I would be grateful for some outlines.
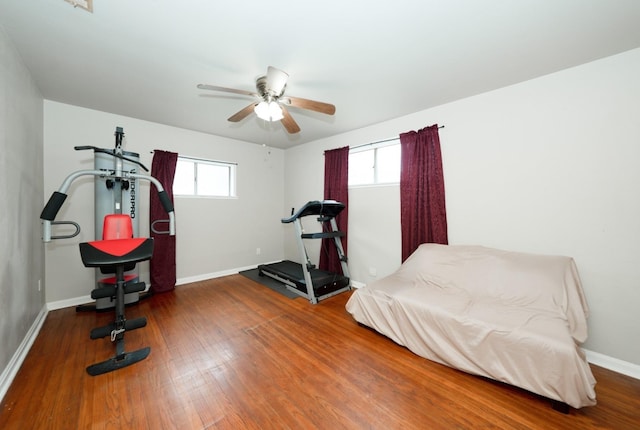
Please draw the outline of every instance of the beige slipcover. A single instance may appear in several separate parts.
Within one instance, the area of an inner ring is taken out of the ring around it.
[[[573,258],[511,252],[477,246],[423,244],[392,274],[355,291],[346,305],[347,311],[359,322],[374,329],[423,357],[460,370],[517,386],[548,398],[560,401],[577,408],[596,404],[595,381],[584,353],[578,345],[587,339],[588,307]]]

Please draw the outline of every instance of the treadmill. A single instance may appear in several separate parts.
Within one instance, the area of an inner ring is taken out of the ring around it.
[[[321,201],[310,201],[288,218],[281,219],[281,223],[293,223],[296,230],[296,239],[303,264],[296,263],[288,260],[258,266],[259,275],[270,277],[284,284],[287,289],[308,299],[312,304],[351,289],[347,261],[342,245],[341,238],[345,234],[339,231],[335,217],[345,208],[344,204],[333,200],[325,200]],[[304,239],[333,239],[341,265],[343,275],[318,269],[310,261],[304,243]],[[304,233],[301,220],[305,216],[317,216],[317,220],[323,227],[321,232],[311,233]]]

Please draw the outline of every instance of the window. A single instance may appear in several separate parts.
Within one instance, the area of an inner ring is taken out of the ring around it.
[[[370,185],[390,183],[399,183],[400,179],[400,152],[401,148],[399,139],[394,139],[386,142],[369,145],[365,145],[351,149],[349,156],[349,185]]]
[[[173,194],[179,196],[229,197],[236,197],[236,164],[232,163],[191,158],[187,157],[179,156],[177,163],[173,187]]]

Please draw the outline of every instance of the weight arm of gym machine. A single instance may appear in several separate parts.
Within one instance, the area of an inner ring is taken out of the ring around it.
[[[117,175],[113,172],[101,170],[81,170],[73,173],[68,176],[58,190],[53,193],[44,208],[40,216],[43,223],[43,242],[47,243],[54,239],[70,238],[76,236],[80,231],[80,226],[76,223],[72,221],[54,221],[56,216],[67,197],[66,193],[73,181],[82,176],[95,176],[108,179],[127,179],[129,178],[149,181],[156,186],[161,204],[169,216],[169,235],[175,235],[175,217],[173,205],[167,193],[157,179],[152,176],[127,172]],[[67,224],[75,226],[76,231],[70,235],[58,236],[52,236],[52,225]]]

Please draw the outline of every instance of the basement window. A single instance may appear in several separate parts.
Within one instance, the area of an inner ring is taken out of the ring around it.
[[[349,175],[348,182],[349,186],[360,186],[386,184],[394,184],[400,182],[400,150],[401,148],[399,139],[392,140],[379,143],[362,145],[350,149],[349,154]]]
[[[213,197],[236,197],[236,171],[237,163],[226,162],[193,158],[179,155],[174,178],[173,190],[174,196]]]

